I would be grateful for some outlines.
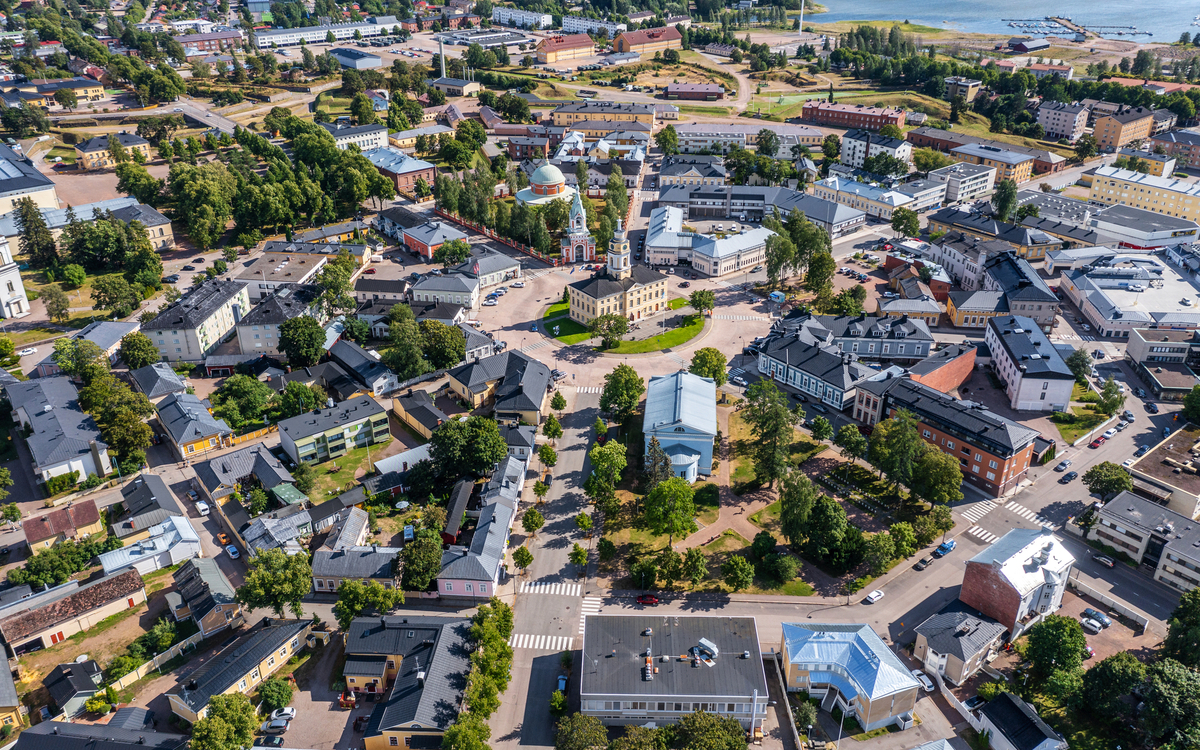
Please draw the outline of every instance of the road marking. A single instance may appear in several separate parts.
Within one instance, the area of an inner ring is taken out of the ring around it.
[[[539,341],[521,348],[519,351],[523,352],[527,352],[539,349],[550,345],[550,339],[543,339]]]
[[[685,363],[683,359],[677,355],[673,353],[667,353],[666,358],[674,362],[681,367],[685,367]]]
[[[581,584],[542,582],[522,582],[519,589],[521,593],[541,594],[562,595],[576,597],[580,596],[582,589]]]
[[[601,597],[594,596],[584,597],[581,608],[581,612],[579,626],[579,632],[582,636],[584,632],[584,624],[585,616],[589,614],[598,614],[600,610],[602,601]]]
[[[961,515],[970,522],[974,524],[997,507],[995,503],[989,500],[985,500],[971,506],[971,507],[961,512]]]
[[[1005,508],[1010,510],[1016,514],[1027,520],[1032,521],[1044,526],[1051,526],[1054,524],[1035,512],[1015,502],[1012,502],[1005,505]]]
[[[748,372],[744,369],[739,367],[731,368],[729,374],[731,377],[743,375]]]
[[[585,387],[577,386],[576,389],[577,393],[600,393],[603,389],[600,387]]]
[[[513,634],[509,640],[509,644],[513,649],[522,648],[551,651],[568,651],[572,649],[574,639],[569,636],[556,636],[525,634]]]
[[[990,544],[994,542],[998,539],[998,536],[989,532],[978,526],[974,526],[966,532],[976,537],[986,543]]]
[[[711,317],[719,320],[742,321],[760,321],[768,319],[761,316],[753,315],[715,315]]]

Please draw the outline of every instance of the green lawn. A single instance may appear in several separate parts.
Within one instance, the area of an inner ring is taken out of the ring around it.
[[[608,353],[625,354],[654,352],[682,345],[697,336],[703,330],[704,320],[700,315],[692,315],[687,318],[685,324],[678,328],[656,336],[643,340],[621,342],[617,347],[607,350]]]
[[[56,145],[47,153],[45,157],[47,161],[52,161],[56,158],[61,158],[63,164],[75,164],[76,157],[74,148],[62,145]]]
[[[313,465],[315,477],[314,487],[310,497],[314,503],[322,502],[332,495],[348,490],[355,482],[357,469],[361,468],[365,475],[371,471],[368,465],[368,453],[374,461],[380,457],[384,444],[378,444],[360,448],[352,449],[341,457]]]
[[[1091,431],[1104,422],[1109,417],[1095,412],[1089,407],[1072,406],[1069,411],[1076,420],[1071,423],[1063,423],[1053,420],[1062,438],[1069,444]]]
[[[569,307],[569,303],[565,302],[561,302],[550,306],[550,307],[544,315],[542,319],[548,319],[567,314]]]
[[[750,522],[766,530],[773,531],[778,531],[781,513],[781,502],[777,501],[750,516]]]
[[[592,335],[588,327],[568,318],[561,318],[551,323],[545,325],[547,334],[555,336],[555,328],[558,332],[555,337],[565,344],[571,345],[591,339]]]
[[[696,516],[704,525],[710,525],[716,522],[719,516],[719,487],[715,484],[707,483],[697,485],[694,500]]]
[[[679,309],[688,305],[689,303],[688,299],[680,297],[672,299],[668,303],[671,310],[675,310]]]

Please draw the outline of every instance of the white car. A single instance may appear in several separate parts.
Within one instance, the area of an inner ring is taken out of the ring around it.
[[[876,603],[884,597],[884,593],[880,590],[874,590],[867,595],[865,601],[869,603]]]
[[[296,718],[297,712],[294,707],[285,707],[272,712],[270,718],[272,721],[281,719],[286,720],[293,720]]]
[[[1106,439],[1110,439],[1115,436],[1118,432],[1118,430],[1114,428],[1110,428],[1110,429],[1104,432],[1103,435]]]
[[[496,299],[492,298],[489,298],[482,303],[482,306],[497,306],[498,303]]]
[[[934,689],[934,685],[925,672],[919,669],[913,669],[911,672],[914,678],[921,683],[923,689],[927,692],[932,692]]]
[[[522,281],[517,281],[512,284],[513,289],[514,288],[524,288],[526,284]]]
[[[32,355],[37,353],[38,349],[35,347],[28,348],[22,349],[19,353],[20,356],[27,356]]]
[[[1126,460],[1122,463],[1122,467],[1127,469],[1131,467],[1136,459],[1131,458]]]
[[[1086,617],[1081,620],[1081,627],[1086,631],[1093,634],[1101,633],[1102,627],[1097,621]]]

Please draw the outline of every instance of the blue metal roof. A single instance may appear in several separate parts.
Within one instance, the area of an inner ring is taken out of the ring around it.
[[[648,384],[644,423],[646,433],[655,432],[670,425],[681,425],[695,431],[715,436],[717,432],[715,381],[695,375],[686,371],[680,371],[669,375],[653,377]]]
[[[827,623],[783,623],[785,655],[791,663],[808,665],[814,682],[833,684],[848,697],[856,697],[860,694],[873,701],[881,697],[920,687],[919,683],[900,660],[868,625]],[[845,674],[829,671],[833,666],[838,667]]]

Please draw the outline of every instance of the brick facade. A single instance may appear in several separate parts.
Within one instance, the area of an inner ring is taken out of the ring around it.
[[[1004,579],[998,566],[987,563],[968,561],[959,597],[962,602],[995,620],[1014,633],[1021,600],[1019,593]]]
[[[970,351],[948,361],[940,367],[927,372],[919,373],[910,373],[910,377],[915,381],[944,393],[949,393],[958,388],[968,380],[975,367],[976,352],[972,347]]]

